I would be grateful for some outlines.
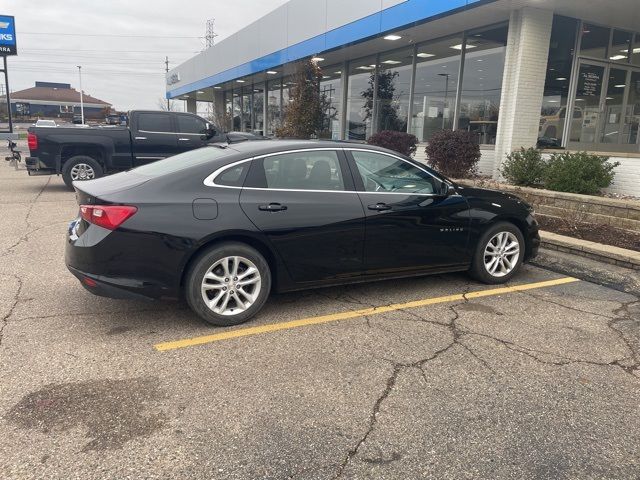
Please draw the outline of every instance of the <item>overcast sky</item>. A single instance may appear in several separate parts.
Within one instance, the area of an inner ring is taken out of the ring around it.
[[[165,55],[169,56],[171,69],[204,48],[207,19],[214,18],[219,41],[286,2],[288,0],[190,0],[181,2],[162,0],[120,0],[98,1],[76,0],[2,0],[0,14],[16,16],[18,56],[8,57],[10,91],[16,91],[33,86],[35,81],[49,81],[69,83],[76,89],[79,82],[77,65],[82,65],[82,77],[83,89],[86,93],[113,104],[119,110],[138,108],[157,108],[158,102],[165,95],[164,68]]]

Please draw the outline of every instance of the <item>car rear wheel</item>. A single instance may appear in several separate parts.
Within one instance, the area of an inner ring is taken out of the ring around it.
[[[89,156],[79,155],[69,158],[64,164],[62,170],[62,176],[63,180],[68,187],[72,189],[72,182],[75,181],[91,180],[103,176],[103,169],[99,162]]]
[[[519,228],[511,223],[501,222],[488,229],[482,236],[476,247],[473,262],[470,272],[473,277],[485,283],[492,284],[506,283],[516,274],[522,264],[525,250],[524,238]]]
[[[260,253],[247,245],[239,243],[224,243],[213,247],[199,256],[188,271],[185,284],[185,297],[191,309],[205,321],[216,326],[228,326],[235,325],[248,321],[261,309],[268,297],[271,286],[271,276],[268,264]]]

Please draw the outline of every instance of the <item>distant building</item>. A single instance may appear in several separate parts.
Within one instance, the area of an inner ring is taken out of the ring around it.
[[[14,92],[10,96],[12,112],[18,120],[21,116],[32,117],[65,118],[72,118],[74,114],[80,114],[80,92],[72,88],[70,84],[36,81],[34,87]],[[111,104],[84,93],[83,98],[85,118],[104,118],[105,109],[110,108]]]

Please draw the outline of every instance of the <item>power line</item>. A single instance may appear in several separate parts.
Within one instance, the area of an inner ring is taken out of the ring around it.
[[[83,65],[130,65],[134,66],[139,65],[157,65],[165,62],[142,62],[133,60],[130,62],[122,62],[112,61],[100,62],[91,62],[83,60]],[[69,64],[69,61],[45,60],[26,60],[21,58],[21,59],[15,61],[15,64],[18,65],[23,62],[27,63],[50,64]]]
[[[176,38],[183,39],[202,39],[205,37],[199,36],[173,36],[173,35],[169,37],[165,35],[137,35],[115,34],[95,34],[73,33],[44,32],[26,32],[20,31],[19,34],[22,35],[38,35],[61,36],[102,37],[134,38],[161,38],[169,40],[176,39]]]

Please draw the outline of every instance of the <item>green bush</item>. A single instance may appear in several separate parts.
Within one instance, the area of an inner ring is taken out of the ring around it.
[[[435,131],[431,137],[425,150],[428,158],[428,163],[437,170],[446,176],[454,178],[465,178],[475,175],[477,171],[477,164],[481,156],[479,145],[477,139],[472,133],[460,130],[455,131],[445,130]]]
[[[615,174],[613,170],[618,166],[620,162],[610,163],[608,157],[595,155],[584,152],[566,153],[554,154],[548,162],[544,178],[546,188],[556,191],[593,195],[599,193],[604,188],[608,187],[612,182]]]
[[[522,148],[519,151],[515,151],[508,155],[506,160],[502,165],[500,169],[502,175],[511,183],[515,185],[530,186],[540,185],[543,181],[547,165],[546,161],[542,157],[540,151],[534,148],[526,149]]]

